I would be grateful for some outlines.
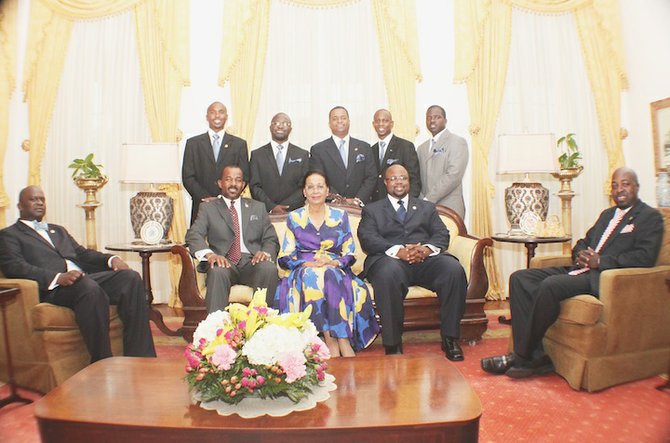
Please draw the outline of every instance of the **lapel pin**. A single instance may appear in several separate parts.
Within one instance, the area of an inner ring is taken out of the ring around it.
[[[355,152],[358,151],[358,148],[355,148],[354,150]]]
[[[225,143],[224,148],[228,148],[228,144],[226,144]]]
[[[246,208],[248,208],[249,207],[247,202],[244,202],[245,209]]]
[[[52,234],[55,234],[55,230],[52,229],[48,231]]]
[[[412,210],[416,210],[416,206],[412,206]]]

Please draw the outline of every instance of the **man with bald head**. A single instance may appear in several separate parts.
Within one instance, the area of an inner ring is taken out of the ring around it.
[[[379,109],[374,113],[372,125],[380,140],[371,147],[377,166],[378,171],[376,187],[373,192],[372,201],[374,201],[384,198],[387,194],[384,178],[385,172],[388,167],[394,164],[400,164],[404,165],[408,172],[410,180],[410,195],[413,197],[419,197],[421,185],[419,162],[416,150],[413,143],[397,136],[393,132],[394,123],[390,112],[385,109]]]
[[[498,374],[504,373],[513,378],[522,378],[553,371],[551,360],[543,351],[542,342],[545,333],[558,317],[562,300],[581,294],[599,295],[600,273],[609,269],[635,267],[650,267],[655,265],[660,249],[664,228],[661,213],[638,199],[639,183],[636,173],[631,168],[619,168],[613,174],[611,182],[611,197],[616,205],[603,211],[596,222],[575,245],[572,252],[573,266],[519,270],[510,276],[509,287],[514,353],[481,359],[481,366],[487,372]]]
[[[225,131],[225,126],[228,116],[226,107],[221,102],[214,102],[207,109],[206,117],[209,127],[207,132],[188,139],[186,143],[182,168],[182,179],[184,186],[192,198],[191,225],[196,219],[200,203],[214,199],[219,193],[218,181],[224,166],[231,165],[239,166],[243,172],[245,181],[249,180],[250,175],[247,142]]]
[[[92,362],[112,356],[109,334],[109,304],[117,305],[119,316],[124,324],[123,333],[124,355],[131,356],[155,357],[154,345],[148,322],[148,307],[142,278],[118,257],[85,248],[77,243],[62,226],[42,222],[46,211],[45,193],[38,187],[30,186],[20,191],[18,207],[21,215],[17,223],[0,231],[0,268],[6,277],[34,280],[38,284],[40,301],[72,308]]]
[[[250,190],[253,198],[265,204],[267,211],[273,214],[283,214],[303,206],[304,202],[302,187],[302,182],[309,168],[309,153],[288,141],[292,128],[290,117],[284,113],[278,113],[272,119],[270,124],[271,142],[252,151],[250,165],[251,173]]]

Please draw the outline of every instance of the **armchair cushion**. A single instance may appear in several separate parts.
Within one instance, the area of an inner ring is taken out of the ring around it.
[[[603,310],[603,303],[594,296],[584,294],[562,301],[560,310],[559,319],[566,322],[582,325],[595,325],[601,317]]]

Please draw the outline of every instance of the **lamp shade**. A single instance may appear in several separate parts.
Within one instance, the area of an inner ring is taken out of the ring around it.
[[[121,145],[121,170],[120,181],[123,183],[181,183],[181,178],[179,148],[178,144],[170,143],[127,144]]]
[[[532,173],[548,173],[555,172],[559,170],[555,146],[555,138],[553,134],[548,133],[546,134],[503,134],[499,136],[498,143],[498,155],[497,174]]]

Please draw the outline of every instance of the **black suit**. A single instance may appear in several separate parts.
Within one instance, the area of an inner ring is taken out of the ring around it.
[[[215,162],[210,136],[207,132],[188,139],[186,143],[182,168],[182,179],[184,186],[192,198],[191,225],[193,223],[198,213],[199,204],[203,198],[219,196],[220,192],[217,182],[221,177],[221,172],[226,165],[235,165],[241,167],[246,183],[250,177],[247,143],[242,139],[226,132],[221,142],[218,158]]]
[[[399,220],[391,203],[387,198],[368,204],[363,208],[361,220],[357,232],[362,247],[367,255],[362,276],[368,278],[374,289],[376,306],[381,318],[383,344],[389,346],[401,344],[403,317],[403,301],[408,291],[408,286],[417,285],[436,291],[440,303],[441,337],[460,338],[460,321],[464,313],[467,284],[465,271],[456,258],[445,252],[449,244],[449,232],[439,216],[433,203],[410,197],[404,223]],[[423,263],[411,264],[387,255],[386,251],[394,245],[406,245],[415,243],[430,244],[440,249],[441,253],[427,258]]]
[[[407,169],[410,180],[410,195],[414,197],[418,197],[421,190],[421,183],[418,156],[413,143],[409,141],[393,135],[385,149],[384,156],[381,162],[379,160],[379,142],[372,145],[371,149],[377,166],[378,174],[376,182],[376,187],[372,195],[372,201],[379,200],[387,195],[386,187],[384,181],[384,175],[388,167],[394,164],[401,164]]]
[[[336,193],[347,198],[358,198],[365,203],[369,202],[375,186],[377,171],[371,148],[366,142],[350,137],[348,149],[348,165],[345,167],[337,147],[332,137],[313,145],[310,152],[310,167],[324,172],[328,178],[331,193]]]
[[[250,167],[251,171],[250,186],[250,191],[253,198],[264,203],[268,211],[279,205],[288,205],[289,212],[303,206],[305,200],[302,189],[302,182],[309,169],[309,152],[289,143],[284,160],[283,170],[281,176],[277,167],[274,152],[270,143],[251,152]]]
[[[610,269],[632,267],[650,267],[655,264],[660,248],[664,229],[662,217],[658,211],[639,201],[629,211],[608,238],[599,252],[600,260],[599,268],[577,275],[567,275],[571,270],[576,268],[560,267],[520,270],[510,276],[509,290],[515,352],[522,357],[528,359],[536,358],[542,353],[541,342],[546,331],[558,318],[561,301],[579,294],[591,294],[598,297],[601,272]],[[616,206],[602,212],[594,225],[588,231],[585,237],[576,243],[572,252],[573,263],[579,252],[589,247],[595,250],[603,233],[614,216]]]
[[[155,356],[154,346],[148,322],[148,307],[142,279],[137,272],[131,270],[111,271],[107,265],[111,255],[85,248],[77,243],[64,228],[50,223],[48,233],[52,245],[33,229],[18,220],[14,225],[0,231],[0,268],[6,277],[35,280],[38,284],[41,301],[72,308],[92,361],[111,356],[109,333],[109,303],[118,305],[119,316],[124,324],[124,354],[131,356]],[[57,274],[67,272],[66,258],[81,268],[85,275],[72,285],[48,289]]]

